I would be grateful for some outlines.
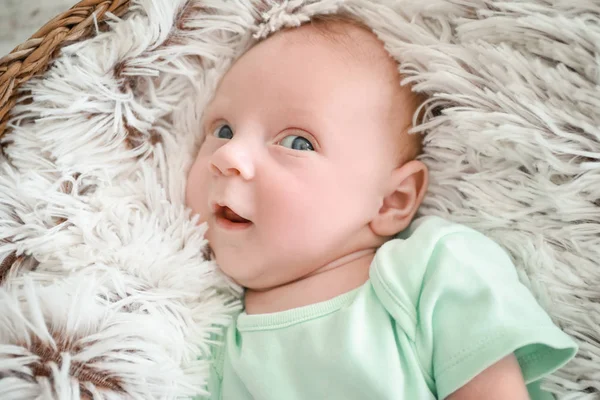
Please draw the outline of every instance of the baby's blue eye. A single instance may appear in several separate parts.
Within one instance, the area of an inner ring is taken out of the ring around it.
[[[233,132],[232,128],[228,125],[221,125],[213,134],[214,136],[221,139],[232,139],[233,137]]]
[[[281,140],[280,145],[290,148],[294,150],[305,151],[314,151],[314,147],[309,140],[301,136],[295,135],[290,135]]]

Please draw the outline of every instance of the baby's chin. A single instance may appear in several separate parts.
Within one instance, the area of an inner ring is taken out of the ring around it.
[[[255,274],[251,272],[252,268],[248,268],[248,265],[240,260],[227,256],[227,251],[223,252],[226,254],[219,253],[219,249],[213,248],[216,264],[221,272],[234,282],[242,287],[247,288],[256,278]]]
[[[216,263],[222,273],[234,282],[243,288],[258,291],[262,291],[267,290],[273,287],[269,279],[265,279],[265,276],[270,276],[271,274],[261,268],[253,267],[238,260],[232,262],[229,260],[222,260],[216,255]]]

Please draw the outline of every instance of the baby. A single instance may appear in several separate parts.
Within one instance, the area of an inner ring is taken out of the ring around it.
[[[430,216],[412,221],[426,192],[428,177],[426,165],[416,159],[421,150],[420,136],[407,134],[420,101],[407,87],[400,87],[398,67],[373,32],[353,19],[318,19],[301,27],[282,31],[251,48],[228,70],[204,116],[205,139],[189,175],[185,201],[208,225],[207,237],[221,271],[245,288],[244,311],[236,316],[225,337],[225,345],[216,349],[209,389],[213,399],[239,400],[340,399],[509,399],[544,398],[535,383],[567,362],[576,353],[575,343],[555,326],[518,279],[508,256],[495,243],[471,229]]]

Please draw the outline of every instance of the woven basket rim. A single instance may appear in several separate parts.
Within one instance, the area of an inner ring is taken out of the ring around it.
[[[52,62],[58,55],[61,48],[65,46],[88,38],[94,34],[97,25],[114,15],[120,18],[129,8],[130,0],[82,0],[69,9],[50,20],[27,40],[14,48],[9,54],[0,58],[0,140],[7,132],[7,125],[12,108],[17,104],[21,95],[19,88],[33,77],[44,73]]]

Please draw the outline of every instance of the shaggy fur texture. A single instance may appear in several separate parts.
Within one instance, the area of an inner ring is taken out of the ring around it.
[[[205,261],[203,231],[183,205],[185,178],[202,135],[199,119],[218,81],[232,61],[257,41],[285,26],[297,26],[317,13],[352,12],[373,28],[399,63],[406,82],[429,96],[424,123],[415,130],[426,134],[424,159],[432,170],[432,187],[421,213],[439,215],[474,227],[501,243],[512,255],[523,280],[557,323],[582,346],[576,359],[548,380],[545,386],[565,399],[600,399],[600,110],[600,6],[595,0],[392,0],[234,1],[212,0],[136,0],[129,14],[93,39],[67,47],[43,78],[35,79],[23,89],[24,99],[14,110],[10,134],[3,139],[5,157],[0,166],[0,398],[5,399],[174,399],[202,393],[208,370],[206,355],[233,311],[239,308],[239,289],[218,272],[213,262]]]

